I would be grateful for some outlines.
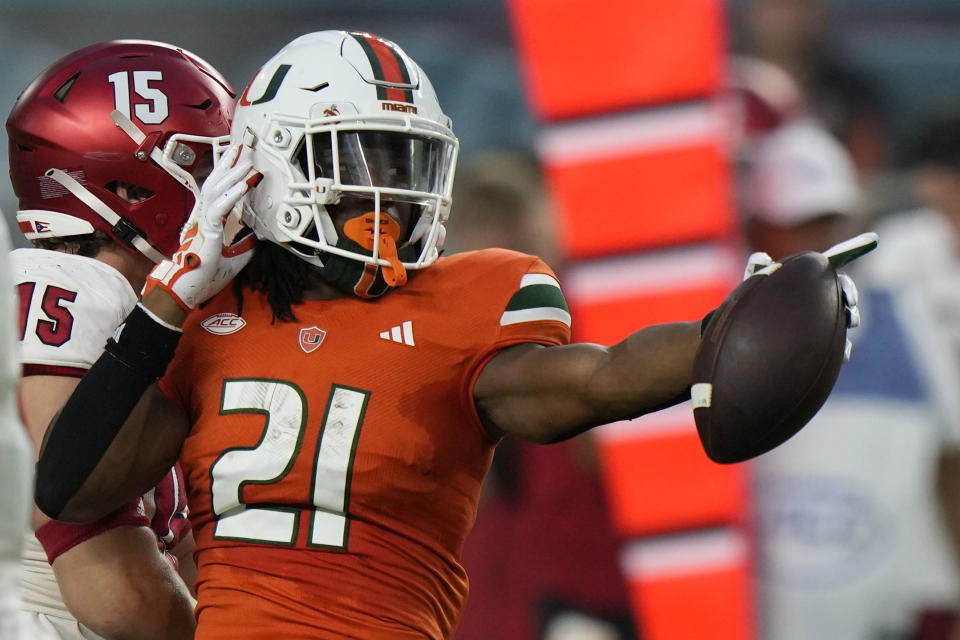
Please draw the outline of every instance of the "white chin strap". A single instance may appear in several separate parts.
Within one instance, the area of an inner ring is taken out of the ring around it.
[[[164,154],[156,145],[149,150],[149,157],[161,168],[194,194],[195,197],[199,197],[199,186],[192,175],[167,159]],[[115,110],[110,113],[110,117],[120,129],[132,139],[139,149],[144,143],[147,136],[132,120],[119,110]],[[137,159],[145,162],[146,156],[142,157],[138,155]],[[214,152],[214,166],[216,163],[216,152]],[[212,148],[216,151],[216,144],[211,144]],[[137,154],[143,153],[141,149]]]
[[[94,195],[76,180],[65,172],[59,169],[49,169],[45,175],[58,183],[89,207],[115,229],[126,229],[131,231],[127,240],[130,244],[148,258],[155,263],[161,263],[166,257],[148,243],[145,238],[136,233],[127,225],[126,220],[122,218],[105,203]]]

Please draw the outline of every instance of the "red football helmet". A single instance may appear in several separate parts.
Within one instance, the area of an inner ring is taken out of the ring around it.
[[[10,173],[14,190],[19,200],[18,223],[28,239],[88,234],[99,228],[130,249],[139,251],[156,261],[173,253],[179,244],[179,233],[199,192],[194,174],[200,165],[215,161],[227,141],[234,103],[234,92],[226,79],[206,62],[184,50],[159,42],[126,40],[99,43],[74,52],[50,66],[21,93],[7,121]]]

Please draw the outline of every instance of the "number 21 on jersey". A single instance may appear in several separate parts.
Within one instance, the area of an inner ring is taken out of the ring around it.
[[[231,539],[290,546],[296,543],[301,511],[299,507],[262,506],[244,502],[243,497],[244,486],[283,483],[299,455],[313,456],[312,487],[287,486],[294,502],[301,495],[305,503],[312,505],[307,544],[316,547],[346,549],[349,530],[348,504],[351,472],[361,425],[369,398],[369,392],[338,385],[332,385],[317,443],[303,442],[308,416],[306,399],[301,389],[291,382],[271,379],[228,379],[223,382],[220,415],[244,413],[261,414],[266,418],[260,441],[254,447],[238,447],[225,450],[212,465],[210,470],[212,506],[216,521],[214,539]]]

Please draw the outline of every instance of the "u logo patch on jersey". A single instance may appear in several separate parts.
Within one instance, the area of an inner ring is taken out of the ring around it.
[[[306,353],[310,353],[317,349],[324,340],[326,333],[325,331],[315,326],[307,328],[301,328],[299,334],[299,344],[302,350]]]

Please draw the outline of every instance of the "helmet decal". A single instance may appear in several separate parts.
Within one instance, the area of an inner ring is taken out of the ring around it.
[[[403,58],[394,44],[370,34],[353,32],[349,34],[360,44],[369,61],[376,83],[378,99],[400,102],[413,103],[411,76]],[[405,88],[392,87],[382,83],[387,83],[391,85],[405,85]]]
[[[271,78],[262,96],[251,102],[248,98],[248,93],[253,82],[249,83],[240,99],[239,104],[243,106],[258,105],[268,102],[276,96],[284,79],[292,65],[284,64],[278,67]]]

